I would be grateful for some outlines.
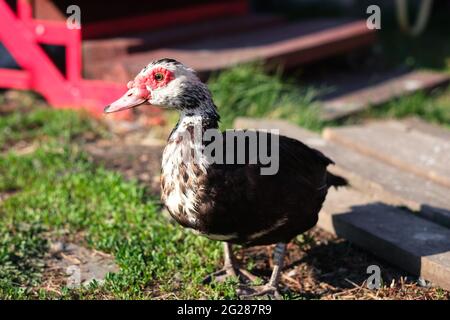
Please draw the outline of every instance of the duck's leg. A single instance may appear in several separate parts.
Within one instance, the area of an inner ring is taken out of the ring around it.
[[[260,286],[242,286],[238,289],[238,293],[239,297],[245,299],[262,296],[268,296],[275,299],[281,299],[281,296],[278,291],[278,284],[282,269],[285,255],[286,247],[286,243],[278,243],[275,248],[274,253],[274,266],[271,277],[268,283],[264,285]]]
[[[206,277],[203,282],[208,283],[212,281],[223,282],[232,277],[251,282],[255,281],[257,278],[249,272],[245,270],[240,268],[236,260],[232,250],[232,244],[224,242],[224,264],[223,268],[216,272]]]

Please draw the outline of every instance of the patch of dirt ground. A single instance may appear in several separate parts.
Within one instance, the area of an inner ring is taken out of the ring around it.
[[[62,240],[51,243],[49,252],[45,264],[45,270],[42,283],[41,288],[49,292],[61,295],[61,288],[66,286],[74,288],[82,286],[87,286],[94,281],[100,284],[105,280],[107,273],[114,273],[119,271],[119,267],[114,263],[114,257],[106,253],[84,247],[75,243],[68,242]],[[82,243],[81,238],[78,242]]]
[[[86,150],[95,163],[102,165],[108,169],[118,171],[127,179],[132,180],[136,180],[148,188],[149,192],[154,195],[159,195],[160,184],[161,159],[163,150],[163,146],[158,144],[154,145],[124,144],[108,141],[102,141],[98,143],[86,145]]]

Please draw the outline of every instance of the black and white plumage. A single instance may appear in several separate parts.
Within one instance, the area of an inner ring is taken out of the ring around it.
[[[245,295],[275,293],[284,254],[285,244],[297,235],[309,230],[317,223],[318,215],[330,186],[345,185],[345,180],[328,173],[327,166],[334,163],[321,153],[296,140],[279,135],[279,171],[274,175],[261,175],[262,164],[224,164],[216,163],[202,153],[208,142],[196,139],[196,132],[204,133],[208,130],[218,130],[219,116],[207,86],[200,81],[193,70],[172,59],[162,59],[151,63],[128,85],[129,90],[125,96],[106,108],[104,112],[113,112],[144,104],[176,109],[180,111],[180,120],[170,136],[163,154],[161,182],[162,200],[173,218],[183,226],[189,228],[211,239],[225,241],[225,269],[215,275],[240,275],[251,278],[248,273],[235,267],[230,244],[257,245],[278,243],[276,250],[276,266],[269,284],[261,287],[246,287],[244,291]],[[186,155],[199,154],[195,161],[186,161]],[[236,143],[224,140],[224,144]],[[257,132],[258,139],[262,133]]]

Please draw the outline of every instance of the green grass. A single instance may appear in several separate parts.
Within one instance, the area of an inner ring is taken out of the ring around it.
[[[416,116],[421,118],[426,121],[445,126],[450,128],[450,89],[445,90],[440,90],[433,93],[431,95],[421,92],[395,100],[378,107],[370,109],[358,117],[362,118],[403,118],[411,116]]]
[[[311,88],[303,88],[291,80],[283,78],[280,72],[271,75],[267,74],[259,64],[242,65],[220,73],[212,77],[208,84],[213,96],[215,102],[219,109],[221,116],[222,129],[232,128],[234,120],[238,117],[257,117],[280,118],[289,120],[297,124],[312,130],[320,130],[326,124],[318,117],[318,105],[313,101],[316,96],[316,91]]]
[[[114,255],[121,270],[119,273],[108,278],[104,286],[92,289],[68,291],[66,297],[81,298],[85,297],[106,296],[112,298],[143,298],[155,296],[168,292],[176,293],[177,297],[196,298],[200,297],[199,284],[208,271],[212,271],[220,255],[220,247],[212,242],[184,231],[181,227],[169,223],[159,212],[158,207],[135,182],[125,182],[118,173],[109,172],[101,168],[96,168],[81,157],[72,162],[67,161],[63,172],[59,172],[56,179],[38,178],[19,193],[5,201],[1,210],[2,225],[14,226],[19,223],[24,223],[50,231],[55,237],[83,232],[88,246]],[[23,255],[27,257],[35,257],[36,248],[26,246]],[[36,240],[42,243],[47,236],[43,233],[36,233]],[[42,168],[47,172],[55,176],[54,168]],[[68,160],[71,156],[63,153],[60,160]],[[218,297],[220,290],[216,293],[210,289],[208,294]],[[13,277],[14,273],[7,272],[8,277]]]
[[[45,228],[39,224],[27,224],[23,222],[13,221],[2,216],[2,221],[0,224],[0,299],[11,298],[25,297],[27,288],[39,285],[44,265],[44,259],[47,247],[47,241],[45,237]]]
[[[88,133],[95,134],[105,133],[100,126],[94,129],[94,121],[90,119],[85,115],[77,114],[69,110],[61,110],[57,112],[47,108],[38,108],[32,112],[17,112],[4,116],[0,117],[0,148],[19,141],[44,140],[53,140],[56,138],[66,141],[80,137]]]
[[[10,152],[0,156],[0,192],[15,190],[14,194],[0,204],[0,299],[20,298],[100,298],[139,299],[157,297],[168,293],[167,298],[230,298],[234,296],[231,283],[211,287],[201,285],[201,279],[215,269],[221,254],[220,245],[197,236],[168,221],[160,212],[158,202],[148,196],[144,189],[133,181],[126,181],[118,174],[93,165],[79,149],[73,139],[63,141],[56,135],[52,138],[38,139],[42,143],[34,153],[20,156]],[[40,288],[50,239],[66,238],[76,241],[83,234],[83,245],[113,254],[120,269],[119,273],[108,276],[103,286],[93,284],[89,288],[75,289],[64,288],[60,296],[47,292]],[[84,118],[74,113],[47,110],[47,112],[59,114],[49,117],[46,126],[58,126],[52,121],[69,121],[74,132],[85,130],[89,125]]]

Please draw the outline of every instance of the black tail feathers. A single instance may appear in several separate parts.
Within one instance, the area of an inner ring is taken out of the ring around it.
[[[327,172],[327,183],[328,187],[332,187],[332,186],[336,188],[349,185],[348,181],[344,178],[333,174],[328,171]]]

